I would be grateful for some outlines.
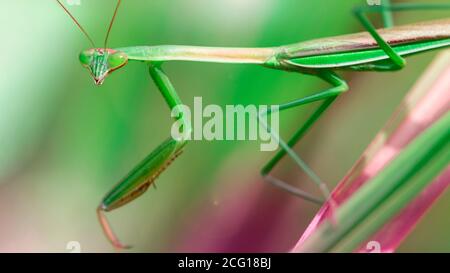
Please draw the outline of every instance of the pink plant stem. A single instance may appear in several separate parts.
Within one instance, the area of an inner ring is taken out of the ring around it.
[[[450,54],[450,50],[440,54],[410,92],[384,129],[378,134],[360,159],[333,191],[332,195],[337,204],[342,204],[357,190],[365,183],[375,176],[406,146],[418,135],[431,124],[450,109]],[[450,167],[449,167],[412,202],[370,239],[381,244],[381,252],[393,252],[401,242],[409,233],[432,204],[447,188],[450,183]],[[329,207],[326,203],[317,214],[293,249],[293,252],[311,235],[319,224],[329,216]],[[357,251],[366,252],[365,244]]]
[[[400,244],[408,235],[413,229],[420,219],[437,199],[441,196],[448,187],[450,183],[450,167],[449,167],[431,184],[410,204],[402,210],[402,212],[393,219],[372,237],[369,241],[374,241],[380,244],[382,252],[394,252]],[[366,248],[367,242],[360,247],[359,252],[364,253],[370,251]]]

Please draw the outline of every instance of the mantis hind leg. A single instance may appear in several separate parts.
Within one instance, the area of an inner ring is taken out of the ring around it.
[[[181,153],[186,142],[183,138],[177,139],[169,138],[159,146],[152,152],[123,179],[105,196],[97,209],[97,213],[99,221],[106,236],[115,248],[119,249],[128,248],[127,246],[123,245],[113,231],[106,218],[105,213],[118,208],[132,201],[144,193],[155,180]],[[150,64],[149,69],[150,75],[159,89],[170,109],[174,109],[177,106],[181,105],[181,101],[168,78],[159,65]],[[190,127],[181,112],[174,120],[181,123],[180,127],[184,133],[189,133]]]
[[[274,112],[268,111],[260,115],[259,120],[262,126],[266,128],[269,133],[277,140],[281,148],[277,153],[261,170],[261,174],[266,181],[275,186],[294,195],[309,201],[320,204],[323,203],[323,199],[312,195],[294,187],[283,181],[270,175],[271,170],[276,166],[286,154],[309,176],[320,189],[322,194],[326,200],[330,198],[330,192],[324,182],[315,173],[297,154],[292,148],[307,132],[311,127],[339,95],[348,90],[347,83],[331,71],[325,70],[319,72],[318,76],[333,86],[333,87],[320,92],[316,94],[299,99],[280,105],[278,112],[315,102],[322,101],[322,103],[317,109],[299,129],[294,134],[287,142],[283,140],[275,133],[271,129],[263,120],[265,115],[269,115]]]
[[[450,9],[450,4],[421,4],[411,3],[391,4],[389,0],[382,0],[382,5],[363,6],[357,7],[354,11],[355,15],[364,27],[376,41],[380,48],[384,51],[391,61],[393,65],[392,68],[396,70],[403,68],[406,63],[405,59],[398,54],[379,34],[376,29],[367,17],[367,13],[381,13],[385,27],[390,27],[394,25],[392,14],[392,12],[398,11],[425,10],[431,10]]]
[[[389,28],[394,26],[394,20],[393,15],[391,10],[387,9],[383,9],[381,12],[382,18],[383,23],[386,28]],[[384,6],[390,6],[391,4],[391,0],[382,0],[381,3]]]

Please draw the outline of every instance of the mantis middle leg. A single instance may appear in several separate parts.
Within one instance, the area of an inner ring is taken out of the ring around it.
[[[319,71],[317,76],[334,86],[330,88],[313,95],[299,99],[280,105],[278,112],[315,102],[322,101],[321,105],[317,109],[307,120],[294,134],[287,142],[281,139],[277,134],[272,132],[270,126],[264,123],[262,117],[259,118],[260,122],[267,130],[278,142],[281,148],[277,153],[261,170],[261,174],[266,181],[296,196],[315,203],[321,204],[324,200],[296,188],[285,182],[270,175],[270,171],[276,166],[285,155],[288,155],[302,170],[306,172],[311,179],[318,185],[326,201],[330,196],[330,191],[326,185],[315,173],[297,154],[292,148],[307,132],[311,127],[339,95],[348,90],[347,83],[333,72],[328,70]],[[270,110],[260,115],[271,115]]]

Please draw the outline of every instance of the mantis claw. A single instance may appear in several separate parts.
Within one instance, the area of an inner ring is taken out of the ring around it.
[[[97,215],[103,231],[105,235],[116,250],[120,250],[129,249],[131,248],[131,246],[122,244],[118,238],[113,231],[106,217],[104,212],[105,212],[103,205],[104,204],[100,204],[97,209]]]

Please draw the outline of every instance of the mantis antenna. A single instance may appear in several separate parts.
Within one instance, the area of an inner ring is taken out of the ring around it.
[[[95,47],[95,45],[92,39],[81,25],[69,11],[60,1],[61,0],[56,0],[58,3],[63,9],[70,17],[75,23],[78,27],[84,34],[90,42],[92,45],[94,49]]]
[[[117,13],[121,3],[121,0],[118,0],[114,13],[109,26],[105,39],[104,46],[105,50],[107,48],[107,44],[111,30],[116,18]]]

